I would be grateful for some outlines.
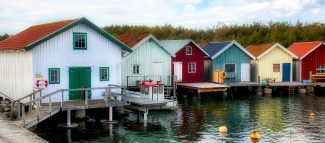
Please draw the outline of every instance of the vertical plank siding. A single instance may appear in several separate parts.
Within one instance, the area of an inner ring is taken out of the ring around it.
[[[91,67],[91,83],[92,87],[101,87],[106,86],[109,84],[121,84],[121,72],[120,68],[121,56],[121,48],[110,41],[86,25],[83,24],[79,24],[56,36],[35,47],[31,50],[33,58],[33,82],[35,82],[35,74],[40,74],[44,76],[44,78],[48,79],[48,68],[60,68],[60,84],[49,84],[48,88],[44,90],[44,93],[48,93],[54,91],[58,89],[65,89],[69,88],[69,67]],[[73,50],[73,32],[80,32],[87,33],[87,50]],[[109,77],[109,81],[100,81],[99,72],[100,67],[110,67]],[[100,98],[100,91],[92,93],[92,98]],[[52,101],[59,101],[61,97],[55,97]],[[67,95],[65,99],[68,99]]]
[[[251,62],[251,58],[245,53],[235,45],[233,45],[225,51],[220,55],[214,59],[213,60],[213,70],[224,70],[224,64],[228,63],[231,64],[236,64],[236,70],[235,72],[227,73],[227,77],[235,77],[235,81],[238,82],[242,81],[241,80],[241,64],[244,63],[249,63]]]
[[[121,64],[122,68],[122,85],[125,86],[127,85],[127,76],[138,76],[151,75],[155,75],[153,67],[154,62],[159,62],[163,63],[163,73],[162,82],[166,84],[168,81],[168,76],[171,75],[171,57],[169,53],[168,53],[153,40],[147,40],[147,41],[143,43],[136,48],[135,49],[132,53],[123,59]],[[129,86],[135,86],[137,80],[144,80],[141,78],[130,78],[128,82],[129,82]],[[140,65],[140,73],[138,74],[133,74],[133,65],[134,65],[136,64]]]
[[[319,65],[325,65],[325,45],[323,44],[314,51],[305,57],[302,61],[302,70],[301,77],[302,75],[302,80],[308,80],[309,78],[309,71],[313,72],[312,73],[312,74],[316,74],[316,66]]]
[[[13,99],[17,99],[32,92],[33,90],[32,75],[32,56],[31,52],[19,51],[9,51],[7,52],[0,52],[0,92],[1,92],[7,95]]]
[[[174,57],[172,58],[172,62],[182,62],[182,81],[180,82],[187,83],[204,82],[204,58],[205,54],[196,46],[191,42],[176,53],[176,57]],[[194,73],[189,73],[188,70],[188,63],[190,63],[191,62],[195,62],[196,64],[196,72]],[[186,46],[191,46],[192,48],[192,55],[186,55]],[[174,74],[174,66],[172,63],[172,74]]]
[[[212,60],[210,58],[206,58],[204,61],[204,74],[205,82],[212,82]]]
[[[255,76],[260,76],[261,79],[266,78],[276,78],[276,82],[282,82],[282,71],[283,73],[282,64],[285,63],[290,63],[292,68],[293,65],[292,62],[293,58],[287,53],[280,48],[278,47],[277,47],[273,49],[268,53],[258,60],[258,74]],[[280,72],[273,72],[273,64],[280,64]],[[292,69],[291,67],[290,70],[290,81],[292,81]]]

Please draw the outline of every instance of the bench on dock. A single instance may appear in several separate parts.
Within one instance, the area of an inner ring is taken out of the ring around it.
[[[312,83],[316,83],[318,79],[319,80],[325,80],[325,74],[313,74],[315,75],[311,75],[311,80],[314,82]]]

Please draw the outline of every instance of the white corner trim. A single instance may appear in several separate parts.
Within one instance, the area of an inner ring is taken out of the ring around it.
[[[257,58],[249,52],[237,42],[234,40],[233,39],[233,43],[237,46],[249,56],[254,60]]]
[[[191,42],[198,48],[207,56],[210,57],[210,55],[204,51],[204,49],[200,47],[197,43],[192,40],[190,40],[189,44]]]
[[[322,45],[324,44],[325,46],[325,43],[321,42],[319,43],[321,44],[319,44],[313,48],[313,49],[309,51],[304,55],[299,59],[301,60],[311,53]]]
[[[230,47],[233,45],[233,42],[230,42],[228,45],[221,50],[211,57],[211,59],[214,59],[220,55]]]
[[[255,59],[259,59],[266,55],[268,53],[275,48],[278,47],[287,53],[292,57],[296,59],[298,59],[298,57],[290,51],[281,45],[282,44],[277,43],[275,44],[270,48],[263,53]]]
[[[225,47],[217,53],[210,58],[213,59],[214,59],[220,55],[229,48],[233,45],[236,45],[238,47],[245,53],[254,60],[257,58],[254,56],[243,47],[237,42],[234,40],[231,42]]]

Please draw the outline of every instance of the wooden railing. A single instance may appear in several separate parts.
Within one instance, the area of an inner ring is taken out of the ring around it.
[[[318,80],[325,80],[325,74],[313,74],[311,75],[311,79],[315,84],[317,81]]]
[[[87,88],[69,89],[60,89],[42,96],[41,91],[41,90],[30,94],[12,102],[12,108],[11,113],[12,115],[14,106],[15,105],[17,104],[17,109],[18,109],[17,113],[17,117],[18,119],[22,118],[24,125],[26,124],[25,121],[25,112],[26,106],[29,106],[29,111],[31,111],[33,107],[33,105],[37,105],[36,106],[35,108],[36,112],[35,116],[38,117],[40,116],[40,111],[41,101],[44,100],[48,99],[48,103],[46,103],[48,107],[48,111],[50,114],[53,110],[53,103],[58,104],[60,109],[61,108],[65,106],[66,99],[65,101],[65,96],[69,96],[69,94],[65,94],[65,92],[78,91],[83,91],[85,96],[85,97],[83,105],[86,109],[88,106],[88,101],[92,99],[88,99],[88,92],[94,90],[102,90],[106,92],[113,93],[111,89],[122,89],[123,93],[120,95],[125,95],[126,91],[126,87],[121,86],[117,85],[111,85],[111,84],[106,87]],[[60,96],[61,100],[58,102],[53,102],[52,99],[55,96]],[[110,96],[101,96],[103,97],[106,102]],[[39,96],[35,96],[38,92]],[[106,106],[108,106],[108,103],[106,103]],[[13,117],[11,114],[11,118],[14,118]],[[29,100],[27,101],[22,101],[24,100]]]
[[[7,95],[1,92],[0,91],[0,96],[2,96],[2,97],[10,100],[10,101],[14,100]]]
[[[127,76],[127,85],[126,85],[127,87],[132,86],[132,82],[130,85],[130,81],[131,79],[135,80],[133,79],[137,80],[146,81],[152,80],[153,81],[156,79],[154,78],[159,78],[159,81],[162,81],[162,77],[159,75],[136,75],[134,76]],[[134,83],[136,87],[137,86],[136,83]]]

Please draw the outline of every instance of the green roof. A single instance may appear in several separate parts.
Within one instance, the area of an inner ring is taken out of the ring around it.
[[[170,53],[175,55],[175,54],[189,43],[192,41],[189,39],[184,39],[182,40],[164,40],[160,41],[160,44]]]

